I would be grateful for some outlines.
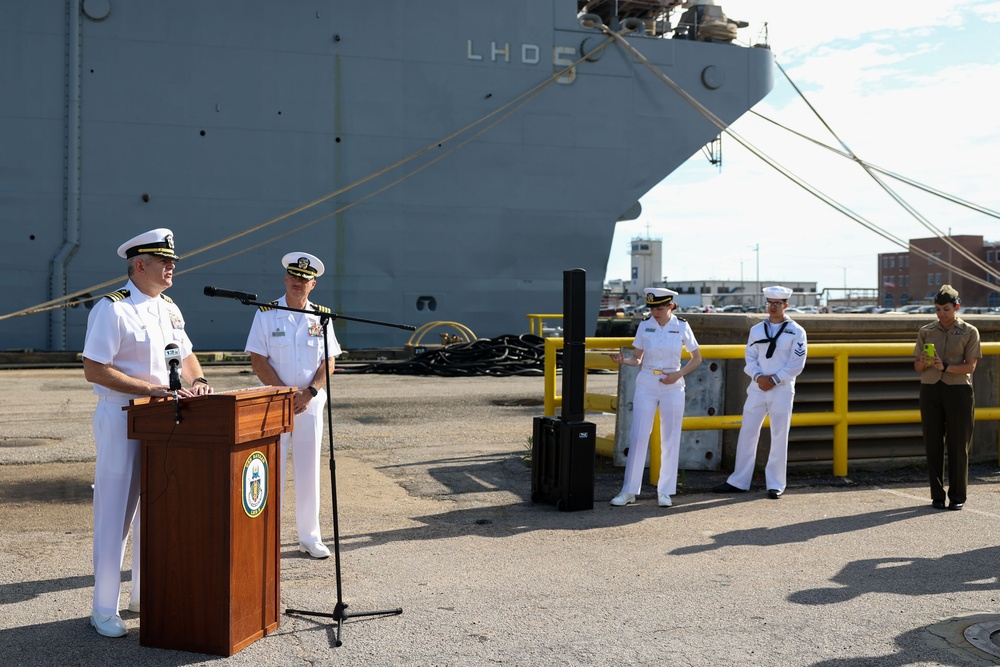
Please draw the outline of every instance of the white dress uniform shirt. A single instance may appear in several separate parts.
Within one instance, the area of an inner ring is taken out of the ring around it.
[[[267,357],[278,376],[286,386],[304,387],[310,383],[323,360],[324,347],[320,315],[306,314],[274,309],[262,310],[256,312],[245,350]],[[342,350],[331,325],[327,327],[329,356],[334,357],[341,355]],[[286,297],[282,296],[276,303],[281,306],[287,306]],[[315,304],[307,302],[307,309],[315,308]]]
[[[633,341],[633,347],[643,350],[642,371],[647,372],[660,371],[675,371],[681,368],[682,347],[686,347],[689,353],[699,347],[694,335],[687,321],[678,318],[672,314],[666,324],[661,327],[652,317],[640,323]],[[683,377],[678,382],[683,383]]]
[[[178,345],[182,359],[192,354],[192,344],[186,333],[184,320],[178,307],[162,295],[152,298],[139,291],[130,280],[123,289],[129,291],[129,296],[115,301],[105,297],[97,301],[89,316],[83,356],[103,365],[111,365],[126,375],[159,385],[168,384],[169,374],[165,354],[165,347],[172,342]],[[94,384],[95,394],[131,399],[137,396],[114,391],[102,385]]]
[[[776,376],[777,383],[794,385],[794,381],[804,368],[807,356],[807,337],[804,329],[793,320],[786,317],[783,323],[776,324],[766,320],[758,323],[751,328],[745,353],[745,373],[755,380],[759,375]],[[770,358],[767,357],[769,341],[776,337],[774,350]]]

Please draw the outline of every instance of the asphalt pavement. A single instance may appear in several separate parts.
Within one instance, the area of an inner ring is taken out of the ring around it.
[[[793,474],[783,499],[769,501],[758,477],[749,493],[731,496],[708,493],[725,472],[685,472],[673,508],[658,508],[654,488],[646,486],[636,505],[613,509],[607,503],[619,490],[623,470],[599,463],[593,511],[565,512],[531,502],[530,449],[532,418],[541,414],[542,378],[451,378],[337,374],[333,381],[333,425],[340,540],[341,597],[352,613],[403,608],[402,615],[348,618],[342,629],[343,646],[334,647],[335,626],[324,618],[283,614],[280,628],[229,658],[140,646],[141,614],[121,612],[130,632],[124,639],[101,638],[88,624],[93,583],[91,489],[95,461],[91,419],[95,398],[79,369],[0,370],[0,611],[0,665],[104,664],[181,665],[736,665],[837,667],[938,665],[976,667],[1000,663],[1000,657],[978,650],[963,633],[1000,622],[1000,475],[995,464],[975,466],[967,507],[957,512],[932,510],[921,470],[873,474],[852,470],[846,481],[821,473]],[[282,510],[281,607],[331,612],[338,600],[336,559],[318,561],[298,552],[294,528],[294,492]],[[205,374],[218,391],[257,385],[247,366],[208,367]],[[322,518],[327,544],[333,549],[332,484],[326,482]],[[600,434],[614,428],[609,415],[593,415]],[[126,556],[121,608],[127,607],[130,578]],[[614,376],[589,378],[614,390]]]

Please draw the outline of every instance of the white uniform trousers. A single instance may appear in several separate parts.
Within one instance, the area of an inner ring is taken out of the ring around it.
[[[130,525],[134,524],[132,570],[132,600],[139,600],[140,558],[138,507],[140,491],[141,448],[139,440],[127,440],[127,413],[120,409],[128,403],[128,399],[99,397],[93,420],[97,454],[93,507],[94,515],[94,535],[93,554],[95,578],[93,611],[113,616],[118,614],[121,589],[121,571]]]
[[[785,490],[789,432],[794,394],[793,385],[781,384],[768,391],[761,391],[754,382],[748,389],[738,441],[734,469],[727,481],[733,486],[745,490],[750,488],[756,462],[756,456],[760,432],[765,416],[770,416],[771,447],[765,472],[766,489],[781,491]]]
[[[319,522],[320,478],[319,464],[326,403],[326,393],[321,389],[317,396],[312,399],[306,411],[294,416],[294,430],[290,433],[282,434],[280,438],[281,456],[280,478],[281,478],[279,498],[283,498],[286,475],[284,470],[288,460],[288,450],[291,448],[295,490],[296,520],[299,542],[309,545],[322,542]]]
[[[640,491],[650,435],[658,406],[660,411],[660,427],[661,457],[659,478],[657,487],[658,495],[675,495],[676,489],[680,442],[685,402],[685,388],[681,382],[668,385],[658,382],[662,376],[641,370],[636,379],[629,449],[622,492],[637,495]]]

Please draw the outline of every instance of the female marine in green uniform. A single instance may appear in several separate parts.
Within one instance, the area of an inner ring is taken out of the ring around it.
[[[933,508],[944,510],[946,493],[944,483],[945,454],[947,450],[949,488],[947,492],[949,510],[962,510],[967,498],[968,462],[973,433],[975,401],[971,377],[981,356],[979,331],[956,316],[961,306],[958,292],[949,285],[943,285],[935,297],[937,321],[920,328],[915,349],[914,369],[922,374],[919,402]],[[933,352],[925,355],[925,348],[933,344]]]

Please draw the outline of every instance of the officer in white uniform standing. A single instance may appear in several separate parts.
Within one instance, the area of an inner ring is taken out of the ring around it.
[[[766,488],[771,499],[779,499],[786,488],[788,440],[794,396],[795,380],[804,368],[807,357],[807,337],[804,329],[784,314],[793,290],[782,286],[774,286],[763,289],[769,318],[751,327],[745,354],[745,373],[753,379],[748,386],[737,447],[734,470],[726,482],[712,489],[718,493],[737,493],[749,490],[755,466],[758,442],[765,415],[770,417],[771,446],[765,473]]]
[[[119,246],[118,255],[127,260],[129,280],[124,287],[100,299],[90,312],[83,354],[84,373],[98,397],[93,423],[97,452],[94,492],[94,554],[95,582],[91,622],[99,634],[117,638],[128,633],[118,609],[121,586],[121,569],[130,524],[136,519],[133,535],[132,589],[129,609],[138,612],[140,603],[139,540],[138,505],[140,490],[140,441],[127,439],[127,413],[122,410],[132,399],[144,396],[171,397],[167,345],[172,346],[171,357],[179,359],[179,374],[191,387],[177,389],[177,396],[184,397],[211,393],[186,332],[180,309],[163,292],[171,286],[176,260],[172,231],[161,228],[141,234]]]
[[[657,492],[659,507],[670,507],[676,490],[680,443],[685,401],[685,384],[683,377],[697,368],[701,362],[699,346],[688,323],[672,313],[676,305],[672,299],[678,292],[662,288],[645,288],[646,302],[652,316],[640,323],[633,342],[634,354],[628,359],[617,353],[609,356],[615,363],[641,367],[635,386],[630,443],[622,491],[610,503],[614,506],[623,506],[634,503],[640,491],[650,435],[658,407],[660,411],[661,443],[661,461]],[[682,348],[686,348],[691,357],[685,365],[681,366]]]
[[[307,314],[261,307],[255,316],[245,349],[250,354],[253,369],[263,384],[274,386],[290,386],[299,388],[294,397],[294,427],[292,432],[281,435],[281,462],[283,471],[291,447],[296,499],[296,519],[300,551],[316,558],[328,558],[331,552],[322,542],[319,520],[320,482],[319,466],[325,405],[327,398],[325,389],[327,376],[334,371],[335,358],[342,352],[332,327],[325,327],[330,358],[324,359],[323,327],[319,313],[331,313],[330,309],[311,303],[308,298],[325,269],[323,264],[316,256],[303,252],[292,252],[282,258],[286,293],[274,304],[295,308],[312,310],[317,314]],[[283,482],[279,498],[283,496]]]

